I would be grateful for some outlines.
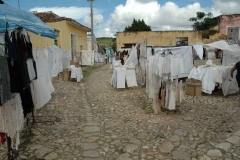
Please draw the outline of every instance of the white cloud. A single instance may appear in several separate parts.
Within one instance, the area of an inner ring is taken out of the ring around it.
[[[99,14],[94,14],[93,18],[93,22],[94,26],[98,26],[100,23],[104,21],[104,19],[103,15]],[[83,20],[84,20],[84,24],[88,25],[86,26],[91,26],[91,19],[90,15],[86,16],[85,16]]]
[[[41,12],[51,11],[56,14],[62,17],[66,17],[71,18],[77,20],[81,20],[85,18],[90,16],[90,8],[88,7],[79,7],[74,6],[70,7],[35,7],[30,9],[30,11],[34,11]],[[98,16],[102,16],[103,17],[100,13],[101,13],[101,11],[97,9],[94,9],[94,14],[95,12]]]
[[[196,17],[196,12],[199,11],[208,12],[212,12],[214,16],[217,16],[221,13],[213,8],[202,8],[199,2],[194,2],[190,4],[183,7],[180,7],[173,2],[167,2],[163,5],[159,4],[157,0],[126,0],[126,5],[118,5],[110,16],[110,19],[104,25],[100,26],[101,30],[97,30],[96,36],[98,37],[103,35],[105,36],[109,35],[113,35],[119,31],[123,31],[125,27],[132,24],[133,19],[143,19],[147,25],[151,26],[152,30],[187,30],[192,29],[192,23],[187,20],[192,17]],[[103,30],[105,26],[105,28],[110,28],[110,31]]]
[[[222,13],[220,14],[232,14],[239,13],[240,11],[239,12],[240,1],[238,0],[213,0],[214,4],[214,6],[212,6],[216,9],[220,9],[218,10]]]

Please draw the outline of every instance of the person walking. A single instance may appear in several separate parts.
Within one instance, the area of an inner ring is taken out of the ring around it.
[[[105,58],[106,65],[108,62],[108,57],[106,53]]]
[[[231,76],[233,79],[233,73],[236,69],[237,71],[236,79],[238,84],[239,92],[240,94],[240,61],[236,63],[231,70]]]

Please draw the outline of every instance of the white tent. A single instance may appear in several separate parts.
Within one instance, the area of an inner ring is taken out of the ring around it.
[[[204,44],[203,47],[209,48],[213,47],[212,48],[222,49],[220,50],[227,51],[232,51],[233,52],[232,48],[228,45],[226,41],[222,40],[220,41],[219,41],[207,44]]]
[[[233,50],[231,51],[223,51],[222,65],[225,66],[232,64],[234,64],[238,62],[239,60],[240,62],[240,46],[236,44],[232,45],[229,45],[229,47]]]

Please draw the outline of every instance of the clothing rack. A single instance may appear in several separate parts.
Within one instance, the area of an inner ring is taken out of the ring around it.
[[[54,121],[49,119],[44,121],[41,121],[40,118],[36,117],[34,113],[34,109],[33,108],[32,113],[30,118],[27,118],[27,126],[29,123],[29,121],[31,121],[30,132],[31,133],[32,132],[32,128],[33,128],[35,124],[43,124],[44,127],[45,125],[45,123],[52,123],[52,125],[54,125]]]
[[[11,145],[11,141],[12,141],[10,137],[9,136],[8,138],[6,134],[7,139],[7,146],[8,152],[3,156],[2,160],[4,160],[6,158],[9,160],[14,160],[18,158],[21,160],[22,160],[19,155],[18,151],[13,149],[12,149]]]

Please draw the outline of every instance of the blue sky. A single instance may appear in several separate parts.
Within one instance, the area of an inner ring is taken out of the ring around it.
[[[226,14],[239,13],[240,4],[240,0],[170,0],[172,1],[164,0],[96,0],[93,2],[94,12],[94,31],[97,37],[108,36],[113,36],[117,32],[121,31],[128,25],[132,23],[133,18],[140,19],[144,19],[145,22],[152,27],[152,30],[187,30],[191,29],[191,24],[188,19],[195,16],[197,11],[212,12],[216,16],[222,14]],[[29,11],[36,11],[40,12],[47,11],[52,11],[60,16],[63,16],[75,19],[76,20],[86,26],[90,27],[90,3],[86,0],[24,0],[19,0],[21,9]],[[6,3],[14,7],[18,8],[18,0],[5,0]]]

